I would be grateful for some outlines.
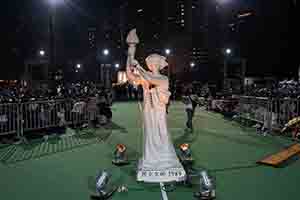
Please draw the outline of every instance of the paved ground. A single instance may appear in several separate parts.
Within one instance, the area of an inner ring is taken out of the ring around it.
[[[150,185],[135,182],[135,161],[139,156],[141,145],[141,117],[136,103],[121,103],[115,105],[113,117],[114,124],[112,129],[85,130],[86,135],[78,135],[61,139],[51,139],[47,142],[36,142],[29,145],[23,145],[4,147],[0,147],[0,200],[41,200],[66,199],[79,200],[88,199],[90,189],[89,184],[89,179],[97,174],[98,169],[108,168],[113,173],[112,184],[125,184],[129,189],[128,194],[117,193],[113,196],[114,200],[122,199],[139,200],[149,200],[162,199],[158,184]],[[218,114],[197,110],[195,122],[195,134],[184,134],[184,123],[185,117],[181,103],[172,104],[168,120],[170,132],[176,146],[184,141],[190,143],[196,167],[200,169],[206,169],[216,176],[217,184],[217,200],[232,200],[236,199],[251,200],[264,200],[269,199],[276,200],[299,199],[300,167],[300,161],[296,161],[282,168],[275,168],[255,165],[256,161],[283,148],[291,143],[284,138],[267,136],[263,137],[250,130],[242,128],[234,122],[225,120]],[[128,146],[130,159],[132,160],[132,165],[120,168],[111,165],[112,152],[116,143],[123,143]],[[168,194],[170,200],[193,199],[192,192],[197,190],[198,184],[191,189],[176,185],[176,189]]]

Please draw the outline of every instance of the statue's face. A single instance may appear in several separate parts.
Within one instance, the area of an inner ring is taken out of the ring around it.
[[[149,69],[149,70],[153,72],[154,70],[155,72],[157,68],[155,64],[151,62],[146,62],[147,66]]]

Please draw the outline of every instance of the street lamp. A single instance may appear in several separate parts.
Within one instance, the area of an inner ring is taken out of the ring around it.
[[[49,24],[49,66],[47,70],[48,72],[49,70],[49,67],[53,69],[50,70],[51,71],[54,69],[52,68],[56,66],[56,39],[55,34],[56,36],[55,29],[55,17],[56,9],[57,5],[63,3],[63,0],[47,0],[50,8],[49,19],[48,26]]]
[[[109,55],[109,50],[108,49],[104,49],[103,51],[103,55],[105,55],[105,56]]]
[[[45,51],[44,50],[40,50],[39,53],[40,56],[44,56],[45,55]]]
[[[165,49],[165,53],[166,55],[170,55],[171,51],[170,49]]]
[[[225,51],[226,54],[229,55],[233,52],[232,51],[230,48],[227,48]]]
[[[195,63],[193,62],[190,63],[191,68],[195,67]]]

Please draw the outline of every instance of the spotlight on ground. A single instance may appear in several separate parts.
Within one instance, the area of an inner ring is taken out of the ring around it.
[[[186,172],[188,177],[193,175],[195,172],[195,170],[193,168],[193,160],[190,148],[190,145],[186,143],[184,143],[179,146],[180,148],[179,157],[182,164]]]
[[[103,170],[96,178],[95,184],[96,186],[96,190],[97,194],[94,194],[90,196],[91,199],[98,200],[103,200],[110,199],[110,198],[117,189],[117,187],[115,187],[109,188],[108,185],[109,179],[110,181],[111,176],[107,171]]]
[[[190,147],[190,145],[186,143],[184,143],[180,145],[181,159],[185,161],[189,161],[193,160],[192,157]]]
[[[194,195],[197,199],[202,200],[211,200],[216,198],[215,183],[214,179],[209,175],[207,171],[201,171],[200,174],[200,185],[199,192],[196,192]]]
[[[112,161],[112,162],[114,165],[121,166],[129,164],[129,162],[126,155],[126,151],[127,149],[125,145],[123,144],[117,144],[116,148],[114,152],[114,157]]]

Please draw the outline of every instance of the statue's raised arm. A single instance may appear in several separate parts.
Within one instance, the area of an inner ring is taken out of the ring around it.
[[[128,50],[128,54],[126,66],[126,72],[128,79],[131,83],[135,82],[139,82],[139,76],[135,75],[132,71],[133,65],[134,67],[135,54],[136,50],[136,46],[139,42],[139,39],[136,33],[136,29],[134,29],[130,31],[127,37],[126,41],[129,47]]]

